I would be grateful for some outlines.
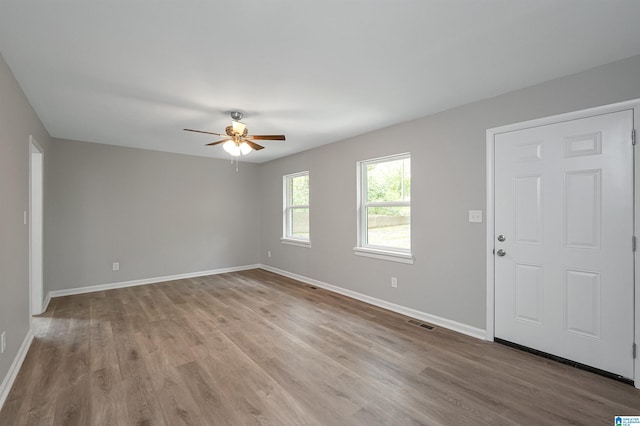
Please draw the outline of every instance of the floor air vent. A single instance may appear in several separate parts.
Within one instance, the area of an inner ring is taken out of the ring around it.
[[[408,323],[424,328],[428,330],[433,330],[434,328],[434,326],[424,323],[418,321],[413,319],[409,320],[408,319]]]

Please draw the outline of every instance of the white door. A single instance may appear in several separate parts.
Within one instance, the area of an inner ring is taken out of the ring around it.
[[[574,361],[628,378],[633,379],[634,271],[632,246],[633,226],[633,147],[631,141],[633,109],[495,135],[495,337]]]

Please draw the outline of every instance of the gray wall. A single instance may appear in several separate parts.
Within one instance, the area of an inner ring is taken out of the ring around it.
[[[23,224],[23,212],[29,210],[29,135],[33,135],[45,151],[45,192],[47,188],[46,175],[48,169],[48,158],[49,136],[27,100],[2,56],[0,56],[0,333],[6,330],[7,350],[0,358],[0,383],[4,379],[30,326],[29,282],[28,227]]]
[[[262,263],[370,296],[483,329],[486,323],[485,242],[485,224],[468,223],[468,209],[486,209],[486,129],[498,126],[640,97],[640,55],[628,59],[490,99],[470,104],[421,119],[360,136],[264,164],[260,170],[262,186]],[[416,263],[409,265],[355,256],[352,249],[356,243],[356,161],[407,151],[412,153],[412,243]],[[311,249],[280,244],[282,214],[282,175],[304,170],[310,170],[311,211],[310,215]],[[390,276],[398,277],[398,289],[390,288]],[[273,257],[266,257],[269,249]]]
[[[45,224],[45,284],[48,291],[211,270],[259,263],[260,213],[258,189],[258,165],[241,162],[239,172],[227,161],[82,142],[54,139],[51,149],[50,195]],[[112,271],[112,262],[120,262],[120,271]]]

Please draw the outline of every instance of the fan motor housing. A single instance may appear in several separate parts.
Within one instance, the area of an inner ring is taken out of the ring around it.
[[[238,111],[232,111],[230,114],[232,119],[236,121],[240,121],[243,117],[243,113]]]

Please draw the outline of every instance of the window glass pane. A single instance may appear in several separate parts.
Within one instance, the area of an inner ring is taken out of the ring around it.
[[[388,247],[406,249],[411,249],[410,238],[410,207],[407,206],[403,207],[367,207],[367,244],[371,245]]]
[[[367,202],[383,202],[410,201],[410,158],[395,160],[369,164],[366,165],[367,189]]]
[[[290,211],[290,237],[301,239],[309,239],[309,208],[292,208]]]
[[[309,175],[304,175],[290,178],[290,183],[291,205],[309,205]]]

